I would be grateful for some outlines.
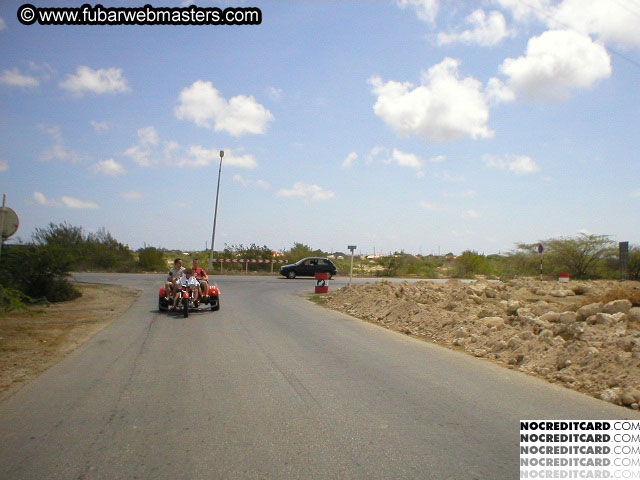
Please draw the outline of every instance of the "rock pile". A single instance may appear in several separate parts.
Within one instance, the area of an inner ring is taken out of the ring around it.
[[[329,307],[403,333],[427,339],[448,346],[461,349],[473,355],[494,360],[507,366],[589,394],[607,401],[639,410],[640,406],[640,307],[636,306],[640,293],[640,282],[589,281],[561,286],[556,282],[543,282],[531,279],[517,279],[505,283],[484,281],[465,283],[455,280],[439,283],[429,281],[393,283],[384,281],[373,284],[346,286],[328,296],[327,303]]]

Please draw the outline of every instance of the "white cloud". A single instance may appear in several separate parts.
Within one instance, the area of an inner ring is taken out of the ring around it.
[[[116,176],[124,173],[125,171],[124,167],[119,163],[112,159],[106,159],[108,160],[101,161],[97,163],[91,167],[91,171],[97,174],[102,174],[110,176]]]
[[[369,79],[374,94],[378,97],[374,107],[375,114],[394,130],[402,135],[416,134],[435,142],[446,141],[464,137],[476,138],[491,138],[495,133],[488,128],[489,110],[482,90],[482,83],[472,77],[460,79],[457,71],[461,61],[446,57],[442,62],[433,66],[422,74],[422,84],[417,87],[407,82],[391,81],[384,83],[380,77],[373,77]]]
[[[420,206],[425,209],[432,211],[441,211],[445,210],[445,207],[439,205],[424,201],[420,201]]]
[[[593,86],[599,81],[611,75],[611,64],[609,55],[603,46],[594,42],[587,36],[571,31],[546,31],[539,36],[531,38],[528,43],[526,55],[516,59],[506,58],[499,69],[509,78],[509,85],[529,98],[557,101],[567,99],[572,88],[588,88]]]
[[[496,104],[508,102],[512,101],[516,99],[515,92],[511,88],[507,86],[499,79],[495,77],[491,77],[488,82],[485,90],[485,94],[488,101],[495,105]]]
[[[101,69],[95,70],[87,66],[78,66],[75,75],[71,74],[67,75],[67,79],[60,83],[60,87],[68,91],[77,96],[81,96],[87,93],[103,94],[107,93],[112,94],[126,92],[130,90],[128,86],[127,81],[122,75],[122,69],[116,68]]]
[[[435,177],[448,182],[465,182],[466,180],[467,179],[463,176],[459,175],[453,175],[448,172],[446,170],[441,173],[436,172],[435,174],[434,172],[434,177]]]
[[[33,197],[38,204],[51,207],[65,207],[77,209],[96,209],[100,207],[96,203],[88,201],[84,201],[70,196],[63,196],[59,199],[49,199],[45,197],[45,195],[40,192],[34,192]]]
[[[51,137],[53,141],[53,144],[41,154],[41,160],[46,161],[54,160],[69,161],[74,164],[90,159],[87,156],[79,153],[66,147],[64,139],[62,135],[60,125],[54,125],[50,126],[44,125],[39,125],[40,129]]]
[[[268,122],[272,121],[274,117],[269,110],[255,100],[253,96],[239,95],[233,97],[228,101],[221,96],[219,91],[213,87],[211,82],[199,80],[182,90],[179,97],[180,103],[175,109],[175,114],[178,119],[191,121],[202,127],[212,128],[216,131],[224,131],[237,137],[247,133],[262,134],[266,132]]]
[[[4,30],[6,28],[6,24],[5,20],[1,17],[0,18],[0,31]]]
[[[41,205],[46,206],[60,206],[60,203],[56,201],[51,199],[47,199],[41,192],[34,192],[33,197],[36,202]]]
[[[421,169],[423,165],[421,159],[417,155],[403,152],[395,148],[394,147],[391,158],[390,158],[387,163],[394,162],[400,166],[402,166],[417,169]]]
[[[475,197],[477,193],[474,189],[469,189],[464,191],[458,192],[447,192],[443,194],[446,198],[447,197],[468,198]]]
[[[414,8],[419,19],[426,22],[434,23],[439,9],[439,0],[396,0],[396,4],[403,9],[409,6]]]
[[[0,172],[4,172],[4,171],[8,170],[9,166],[8,162],[6,160],[2,159],[0,159]]]
[[[553,11],[552,18],[549,22],[551,28],[560,28],[567,26],[581,33],[594,35],[606,43],[612,43],[624,47],[640,47],[640,26],[638,18],[640,14],[640,9],[637,3],[633,4],[628,0],[591,0],[587,2],[583,0],[563,0]]]
[[[187,151],[187,155],[178,160],[178,165],[205,166],[214,162],[218,162],[220,158],[219,150],[215,149],[207,149],[201,146],[190,146]],[[223,161],[223,166],[228,167],[234,167],[252,169],[257,167],[257,162],[253,154],[245,154],[235,153],[231,150],[225,150]]]
[[[121,194],[121,197],[129,201],[135,201],[144,198],[144,196],[141,192],[135,191],[129,191]]]
[[[631,197],[635,197],[636,198],[640,197],[640,189],[633,190],[630,194]]]
[[[639,6],[628,0],[567,0],[552,2],[548,0],[529,0],[525,2],[521,0],[493,0],[512,13],[516,21],[526,22],[534,18],[552,29],[570,29],[588,35],[594,35],[600,40],[608,44],[614,44],[625,48],[640,47],[640,30],[638,26]]]
[[[342,164],[342,168],[348,168],[352,167],[353,163],[358,157],[357,153],[355,152],[350,152],[344,160]]]
[[[281,101],[283,97],[283,90],[272,86],[267,88],[267,94],[272,101],[277,102]]]
[[[282,189],[277,192],[278,197],[279,196],[291,198],[297,197],[301,197],[307,200],[317,201],[318,200],[327,200],[332,198],[336,195],[333,191],[327,190],[320,186],[307,184],[297,181],[291,189]]]
[[[80,209],[95,209],[100,208],[95,202],[85,201],[68,196],[62,196],[60,200],[64,206],[71,208]]]
[[[14,87],[26,88],[35,87],[39,86],[40,82],[36,77],[22,74],[17,68],[13,68],[9,70],[4,70],[0,76],[0,84],[2,84]]]
[[[491,11],[488,16],[482,9],[477,9],[468,16],[465,21],[472,26],[472,28],[461,32],[454,32],[448,33],[442,32],[438,34],[438,42],[440,45],[458,42],[469,44],[476,44],[482,46],[493,46],[498,44],[506,37],[512,37],[516,34],[512,29],[508,29],[504,15],[498,11]]]
[[[124,155],[129,157],[141,166],[147,167],[159,162],[161,156],[155,147],[160,143],[159,137],[156,129],[152,126],[147,126],[137,130],[138,144],[131,147],[124,152]]]
[[[464,211],[463,217],[466,218],[477,218],[481,217],[481,214],[476,211],[477,210],[470,209],[465,212]]]
[[[137,131],[138,143],[125,151],[124,155],[129,157],[141,166],[148,167],[157,164],[180,166],[190,166],[199,167],[206,166],[219,161],[219,149],[208,149],[199,145],[194,145],[183,148],[178,142],[161,140],[157,131],[153,126],[142,127]],[[253,169],[258,165],[254,155],[244,153],[241,148],[235,150],[225,150],[223,166]]]
[[[91,120],[90,123],[96,132],[101,132],[108,131],[110,127],[109,123],[105,121],[101,122]]]
[[[263,189],[269,188],[269,183],[263,180],[255,180],[245,179],[242,175],[237,174],[232,177],[232,181],[240,184],[244,187],[249,187],[247,186],[255,185]]]
[[[446,156],[444,155],[437,155],[439,156],[431,157],[429,160],[429,162],[434,163],[440,163],[446,160]]]
[[[482,158],[488,168],[496,168],[504,170],[508,170],[518,175],[530,174],[538,172],[540,169],[536,162],[528,156],[518,155],[509,155],[502,157],[495,156],[486,154]]]
[[[380,146],[376,146],[371,149],[371,150],[367,156],[365,161],[369,166],[375,160],[380,157],[388,155],[388,149],[384,147]]]

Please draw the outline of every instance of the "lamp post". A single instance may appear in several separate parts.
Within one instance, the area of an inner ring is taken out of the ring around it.
[[[209,265],[211,269],[213,265],[214,245],[215,237],[216,226],[218,207],[219,194],[222,163],[224,155],[224,151],[222,149],[220,152],[220,160],[218,177],[217,186],[215,207],[214,214],[213,228],[212,235],[211,248],[209,260]]]

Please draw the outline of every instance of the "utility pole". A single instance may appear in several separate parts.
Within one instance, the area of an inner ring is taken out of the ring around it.
[[[224,151],[222,149],[220,152],[220,160],[218,178],[217,184],[216,199],[215,205],[213,227],[211,248],[209,260],[209,267],[212,268],[213,264],[214,247],[216,226],[218,209],[218,205],[221,175],[222,163],[224,155]]]

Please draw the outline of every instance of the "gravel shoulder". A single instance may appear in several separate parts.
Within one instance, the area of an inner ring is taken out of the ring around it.
[[[138,295],[137,291],[113,285],[100,285],[80,283],[76,285],[82,293],[82,297],[72,301],[41,306],[29,307],[26,311],[11,312],[0,319],[0,401],[14,393],[26,383],[59,361],[123,314],[130,306]]]
[[[615,404],[638,410],[640,401],[640,282],[622,281],[591,281],[563,283],[522,278],[504,282],[478,281],[470,284],[454,280],[438,283],[428,281],[391,283],[386,281],[361,285],[348,285],[323,297],[319,302],[330,308],[399,332],[456,349],[547,380]]]

